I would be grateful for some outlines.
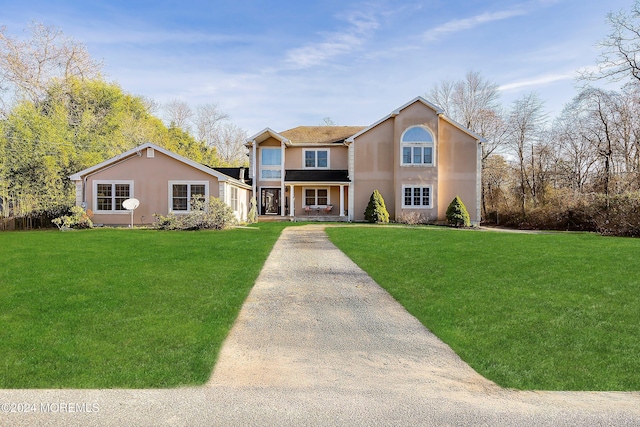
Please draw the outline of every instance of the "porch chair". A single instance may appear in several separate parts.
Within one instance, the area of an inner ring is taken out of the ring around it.
[[[331,213],[333,206],[334,205],[328,205],[323,209],[327,215]]]
[[[311,207],[309,206],[305,206],[304,208],[304,212],[305,211],[307,215],[309,215],[311,211]]]

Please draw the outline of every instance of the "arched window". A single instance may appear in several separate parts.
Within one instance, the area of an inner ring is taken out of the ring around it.
[[[403,134],[401,138],[401,165],[409,165],[434,166],[434,139],[430,131],[421,126],[415,126],[407,129]]]

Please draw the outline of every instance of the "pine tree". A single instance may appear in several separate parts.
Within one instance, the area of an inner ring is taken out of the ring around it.
[[[371,196],[367,207],[364,213],[366,221],[373,223],[389,223],[389,214],[386,208],[384,200],[382,196],[378,190],[374,190]]]
[[[452,201],[448,207],[446,212],[446,216],[449,224],[457,227],[461,226],[466,227],[470,227],[470,217],[465,205],[457,195]]]

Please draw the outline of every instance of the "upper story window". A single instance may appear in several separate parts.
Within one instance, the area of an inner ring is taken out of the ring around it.
[[[279,180],[282,176],[282,151],[280,147],[276,148],[260,148],[260,178],[263,180]]]
[[[193,199],[204,200],[208,199],[208,182],[204,181],[191,182],[181,181],[169,181],[169,194],[170,212],[191,212],[191,202]]]
[[[133,181],[94,181],[94,211],[102,213],[113,212],[127,212],[125,208],[122,206],[122,202],[127,199],[133,197]]]
[[[311,149],[307,149],[303,151],[304,155],[304,169],[317,168],[329,168],[329,149],[319,149],[315,150]]]
[[[401,165],[409,165],[434,166],[434,140],[430,131],[423,127],[419,126],[414,126],[406,130],[401,137]]]

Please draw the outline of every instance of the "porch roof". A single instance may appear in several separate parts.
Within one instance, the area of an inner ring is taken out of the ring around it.
[[[348,170],[336,170],[332,169],[326,170],[285,170],[285,182],[321,182],[346,183],[350,182],[348,174]]]

